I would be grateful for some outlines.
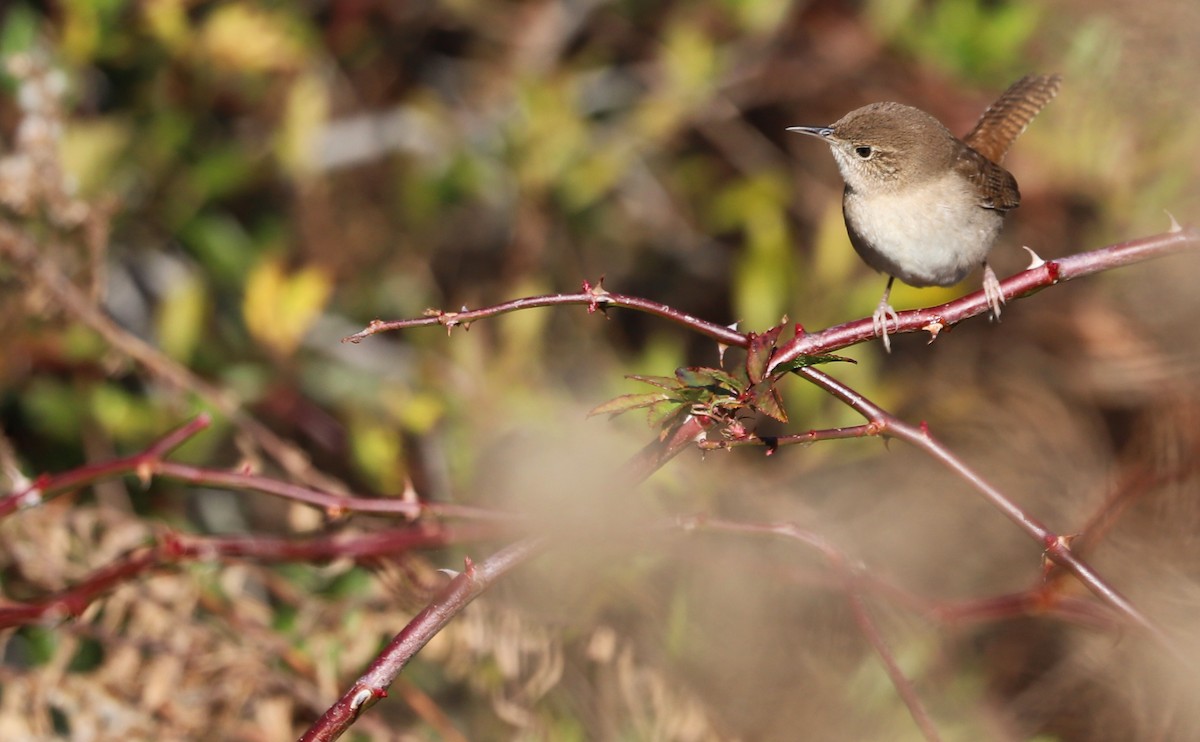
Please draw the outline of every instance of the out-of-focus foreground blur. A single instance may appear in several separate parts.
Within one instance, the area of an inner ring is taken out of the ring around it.
[[[135,452],[214,402],[163,369],[178,363],[306,454],[317,472],[361,494],[398,495],[410,480],[422,498],[528,512],[552,522],[640,523],[674,514],[708,513],[739,522],[791,521],[819,533],[895,593],[869,591],[863,600],[946,740],[1200,739],[1195,666],[1200,657],[1200,258],[1186,254],[1061,285],[1006,306],[1001,324],[977,317],[938,337],[896,336],[890,357],[874,342],[827,370],[911,423],[923,422],[982,474],[1058,532],[1095,534],[1084,555],[1143,611],[1177,637],[1179,657],[1168,657],[1134,631],[1034,615],[944,621],[933,617],[1037,585],[1040,548],[935,463],[900,442],[836,441],[775,452],[684,453],[636,492],[621,491],[616,471],[657,433],[640,417],[586,418],[588,408],[640,387],[624,377],[717,362],[717,346],[661,320],[630,312],[541,309],[472,324],[469,332],[422,329],[340,344],[369,321],[579,289],[584,279],[671,305],[708,321],[762,330],[786,315],[812,330],[870,315],[884,283],[849,248],[840,211],[841,181],[825,146],[784,132],[791,124],[825,125],[865,103],[891,99],[925,108],[962,135],[999,91],[1027,72],[1061,72],[1064,89],[1017,142],[1006,161],[1023,192],[992,259],[1001,277],[1029,264],[1023,244],[1048,259],[1166,230],[1171,220],[1200,221],[1200,4],[1167,0],[874,0],[637,2],[633,0],[223,2],[168,0],[38,3],[15,0],[0,10],[0,220],[26,237],[130,336],[148,342],[163,362],[149,365],[94,331],[13,262],[0,258],[0,411],[6,492],[16,469],[31,477]],[[554,549],[484,595],[430,644],[354,730],[370,739],[908,740],[922,737],[822,560],[791,542],[670,531],[598,548]],[[499,547],[487,542],[388,561],[264,566],[250,561],[191,563],[124,583],[75,619],[0,632],[0,738],[290,740],[306,728],[427,600],[439,573]],[[294,534],[328,527],[311,510],[258,495],[131,479],[107,482],[0,520],[0,587],[6,600],[25,600],[68,587],[166,527],[194,533]],[[179,451],[179,460],[290,478],[217,409],[215,426]],[[836,401],[796,380],[785,389],[790,433],[861,422]],[[979,287],[976,274],[959,288],[894,291],[896,309],[936,304]],[[83,238],[65,224],[73,205],[38,201],[56,182],[91,210]],[[378,521],[356,517],[328,528],[371,529]]]

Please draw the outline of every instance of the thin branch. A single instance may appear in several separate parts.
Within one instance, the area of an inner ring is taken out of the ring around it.
[[[1200,229],[1191,226],[1148,237],[1116,244],[1035,265],[1002,281],[1001,292],[1006,301],[1022,298],[1059,283],[1123,266],[1162,257],[1200,247]],[[770,370],[803,356],[829,352],[875,338],[872,320],[867,318],[835,326],[819,332],[800,336],[777,352],[770,362]],[[899,326],[893,333],[929,331],[934,339],[940,331],[965,319],[991,311],[984,293],[980,290],[939,306],[898,312]]]
[[[586,305],[590,311],[604,310],[611,306],[628,308],[662,317],[728,346],[748,347],[748,336],[724,326],[699,319],[665,305],[636,297],[613,293],[585,284],[583,293],[527,297],[480,309],[454,312],[427,310],[426,317],[391,321],[375,320],[359,332],[345,338],[344,342],[357,342],[383,332],[439,325],[449,330],[459,326],[467,327],[471,322],[525,309],[569,305]],[[1001,281],[1001,292],[1007,302],[1024,297],[1050,286],[1087,275],[1200,247],[1200,229],[1190,226],[1038,264]],[[814,333],[801,334],[773,355],[769,370],[804,355],[815,355],[832,351],[875,338],[871,318],[863,318]],[[898,333],[924,331],[935,335],[947,327],[990,310],[984,292],[978,291],[942,305],[900,312]]]
[[[425,317],[390,321],[374,320],[364,329],[343,339],[343,342],[357,343],[370,336],[391,331],[441,325],[449,331],[458,326],[468,329],[471,322],[527,309],[569,305],[586,305],[590,311],[606,311],[608,307],[622,307],[665,318],[721,343],[744,347],[747,342],[743,334],[724,326],[702,320],[663,304],[639,297],[612,293],[585,284],[583,293],[550,295],[522,298],[480,309],[449,312],[434,309],[426,310]]]
[[[152,570],[167,568],[182,562],[221,559],[250,558],[262,562],[309,562],[348,557],[357,559],[385,556],[512,536],[511,528],[499,523],[476,523],[453,528],[436,523],[419,523],[399,528],[356,534],[335,534],[303,539],[266,537],[261,535],[246,536],[204,537],[168,532],[160,536],[155,545],[137,550],[96,571],[73,586],[40,599],[19,603],[10,602],[0,606],[0,629],[64,619],[81,614],[91,603],[120,585]]]
[[[682,424],[671,430],[669,435],[663,440],[655,441],[647,445],[631,458],[622,471],[623,481],[626,486],[635,486],[641,483],[682,451],[702,441],[713,423],[711,419],[696,415],[689,415]]]
[[[880,427],[872,422],[860,425],[823,429],[814,429],[803,433],[775,436],[761,436],[753,432],[748,432],[745,437],[722,440],[708,440],[698,443],[703,450],[716,450],[739,447],[764,446],[769,454],[780,447],[792,445],[810,445],[817,442],[831,440],[839,440],[877,436],[882,432]]]
[[[516,521],[525,519],[523,514],[450,503],[438,503],[415,499],[404,499],[396,497],[365,497],[330,493],[254,474],[206,468],[166,461],[155,461],[146,468],[155,475],[162,478],[222,489],[259,492],[322,508],[330,518],[337,518],[352,513],[390,515],[413,519],[429,513],[441,517],[486,520]]]
[[[481,593],[512,569],[545,550],[552,542],[546,537],[533,537],[509,545],[477,565],[467,560],[464,571],[451,580],[420,614],[412,619],[372,663],[368,669],[324,715],[313,724],[301,738],[300,742],[327,742],[339,738],[365,710],[387,695],[387,690],[410,660],[455,616]]]
[[[1070,572],[1095,594],[1135,624],[1144,629],[1165,646],[1170,647],[1171,643],[1161,629],[1147,618],[1119,592],[1105,581],[1085,562],[1072,552],[1066,539],[1052,531],[975,472],[946,447],[930,435],[926,427],[917,428],[903,422],[846,385],[813,367],[804,367],[797,372],[842,401],[870,421],[881,426],[883,435],[901,439],[915,446],[957,474],[982,495],[992,505],[1042,545],[1046,558]]]
[[[846,595],[851,607],[851,611],[859,630],[872,646],[882,662],[890,680],[925,738],[931,742],[938,742],[941,738],[936,726],[912,683],[905,674],[880,631],[872,619],[852,577],[848,576]]]
[[[322,508],[331,517],[341,517],[351,513],[390,515],[413,519],[429,514],[442,517],[516,521],[524,518],[520,514],[450,503],[433,503],[415,498],[387,497],[363,497],[327,492],[251,473],[201,467],[162,460],[164,456],[210,425],[211,417],[202,414],[153,443],[140,453],[80,467],[52,475],[46,474],[22,488],[0,499],[0,519],[19,509],[34,506],[54,497],[103,480],[135,474],[145,486],[155,477],[222,489],[259,492]]]

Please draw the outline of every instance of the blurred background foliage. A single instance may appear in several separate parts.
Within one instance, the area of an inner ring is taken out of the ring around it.
[[[624,374],[668,374],[679,365],[716,362],[716,348],[660,321],[617,311],[602,319],[578,309],[516,313],[452,335],[425,329],[345,347],[338,340],[368,322],[564,290],[604,277],[608,289],[655,299],[705,319],[761,330],[786,315],[812,330],[867,315],[884,284],[850,250],[840,215],[841,182],[826,151],[783,132],[788,125],[829,123],[856,106],[890,98],[926,108],[961,134],[1007,83],[1031,71],[1062,71],[1066,87],[1009,155],[1024,196],[995,255],[1002,275],[1024,267],[1023,244],[1049,258],[1165,229],[1163,208],[1194,222],[1200,164],[1195,3],[984,0],[429,1],[195,2],[189,0],[13,1],[0,14],[0,54],[37,54],[67,79],[59,155],[80,197],[112,206],[111,234],[103,259],[103,307],[122,327],[237,399],[270,429],[301,446],[318,468],[359,492],[397,495],[408,479],[429,499],[556,509],[586,471],[597,480],[654,434],[635,419],[583,421],[583,410],[635,387]],[[431,648],[400,694],[430,694],[471,738],[794,738],[798,718],[811,725],[804,738],[909,739],[917,736],[879,667],[846,631],[836,595],[795,585],[795,595],[777,596],[795,552],[725,545],[700,559],[680,544],[611,560],[580,557],[599,576],[587,598],[577,570],[546,566],[512,589],[515,604],[566,614],[536,621],[487,607]],[[1196,267],[1178,262],[1120,272],[1010,305],[1000,326],[972,320],[932,345],[901,337],[893,357],[864,345],[840,376],[905,416],[942,425],[956,443],[999,479],[1026,492],[1075,491],[1060,526],[1076,525],[1132,442],[1150,439],[1164,410],[1195,410]],[[29,475],[134,450],[212,402],[164,381],[42,298],[14,268],[0,262],[0,425]],[[180,609],[198,646],[220,645],[211,613],[231,622],[228,605],[262,602],[270,643],[220,655],[269,686],[253,685],[253,708],[197,691],[228,739],[289,739],[403,622],[396,577],[322,593],[322,581],[365,572],[344,564],[303,573],[194,570],[196,598],[222,596],[226,608]],[[953,521],[925,519],[904,537],[874,531],[899,517],[859,497],[835,503],[842,487],[877,495],[887,478],[847,481],[870,467],[918,466],[872,443],[823,446],[765,461],[742,455],[678,464],[655,480],[663,507],[824,522],[839,512],[846,539],[885,562]],[[1020,738],[1093,739],[1044,708],[1016,703],[1034,683],[1005,685],[983,649],[979,669],[959,658],[957,683],[929,680],[950,739],[975,739],[991,723]],[[292,511],[156,483],[148,493],[113,485],[98,503],[194,530],[318,527]],[[1033,558],[1001,525],[978,540],[980,569],[962,568],[959,596],[1019,585]],[[530,654],[576,651],[575,669],[543,689],[502,662],[502,647],[526,645]],[[831,399],[795,384],[785,399],[798,430],[858,422]],[[249,450],[221,423],[180,455],[212,465],[234,465]],[[68,632],[57,655],[40,636],[9,637],[9,678],[61,655],[83,639]],[[259,584],[280,573],[342,613],[261,595],[229,575]],[[1,79],[0,130],[9,146],[23,114],[12,75]],[[897,627],[899,650],[921,678],[936,661],[921,639]],[[896,291],[897,308],[938,303],[966,288]],[[386,719],[423,737],[441,735],[397,701]],[[918,550],[907,577],[920,586],[947,552]],[[45,219],[7,209],[3,217],[34,236],[54,233]],[[749,571],[763,576],[765,595],[722,591]],[[797,628],[847,645],[827,654],[794,637]],[[65,565],[104,563],[78,543]],[[1172,436],[1188,426],[1170,417],[1167,450],[1191,450]],[[1011,552],[1020,566],[998,578],[996,562]],[[281,671],[274,658],[289,651],[306,655]],[[8,553],[6,588],[25,562]],[[941,507],[904,507],[904,523]],[[759,679],[744,683],[716,670],[723,665]],[[301,676],[311,692],[277,693]],[[370,639],[338,653],[347,633]],[[602,693],[604,664],[619,692]],[[77,731],[84,715],[53,723]],[[962,523],[994,516],[963,510]]]

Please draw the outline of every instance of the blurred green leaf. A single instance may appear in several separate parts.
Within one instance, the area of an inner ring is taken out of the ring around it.
[[[540,190],[548,187],[588,149],[588,134],[574,105],[575,98],[570,79],[564,76],[539,77],[522,80],[520,96],[521,114],[510,123],[510,131],[516,156],[516,173],[519,180],[525,187]]]
[[[315,174],[318,137],[328,117],[330,105],[329,94],[322,76],[313,69],[299,76],[289,88],[280,131],[276,136],[275,146],[276,154],[286,171],[294,178],[306,178]]]
[[[34,666],[44,664],[54,659],[59,645],[59,640],[54,630],[47,626],[22,626],[13,633],[16,645],[8,650],[14,657],[14,664],[18,667]]]
[[[776,30],[786,19],[786,15],[792,11],[792,5],[776,0],[723,0],[723,4],[733,12],[741,25],[746,31],[753,33],[770,33]]]
[[[349,426],[349,441],[354,460],[358,468],[365,473],[377,492],[388,493],[401,491],[404,481],[402,440],[398,432],[392,427],[369,419],[365,416],[359,415],[351,418]]]
[[[169,422],[168,418],[158,412],[153,399],[139,392],[131,391],[111,382],[94,384],[90,389],[89,410],[90,415],[112,439],[123,442],[138,443],[148,440],[160,433]]]
[[[129,41],[129,37],[122,34],[121,17],[132,0],[63,0],[63,27],[60,47],[64,54],[77,63],[86,63],[98,57],[114,54]]]
[[[38,16],[23,2],[16,2],[11,5],[3,16],[3,23],[0,27],[0,59],[4,59],[13,54],[30,50],[37,37],[39,22]],[[0,65],[0,80],[7,91],[13,89],[15,83],[2,63]]]
[[[203,335],[210,306],[205,283],[200,277],[193,275],[177,278],[158,307],[155,319],[156,335],[159,347],[170,357],[186,364],[191,358]]]
[[[788,226],[787,204],[791,191],[775,172],[764,172],[730,185],[719,194],[711,217],[717,226],[742,230],[745,238],[745,246],[735,267],[734,282],[734,298],[737,317],[746,327],[765,327],[774,324],[787,310],[791,299],[794,252],[791,231]]]
[[[114,176],[118,168],[119,158],[124,157],[135,131],[129,122],[115,117],[105,117],[72,122],[67,126],[60,146],[63,163],[75,179],[82,195],[91,197],[100,194],[113,194]]]
[[[24,390],[18,399],[23,412],[32,427],[44,435],[58,441],[76,441],[83,422],[82,413],[75,389],[51,378],[33,379]]]
[[[251,266],[258,259],[259,251],[254,241],[238,221],[224,213],[200,214],[183,229],[181,236],[184,242],[217,280],[222,283],[241,286]]]
[[[903,0],[872,0],[868,7],[868,16],[878,32],[903,48],[951,73],[971,78],[987,78],[1003,82],[1024,67],[1023,50],[1037,28],[1042,12],[1039,6],[1025,0],[994,2],[990,0],[940,0],[927,4]]]

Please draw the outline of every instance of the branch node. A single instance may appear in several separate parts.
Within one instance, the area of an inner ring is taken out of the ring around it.
[[[148,488],[153,476],[156,464],[154,460],[147,458],[139,461],[135,468],[135,473],[144,491]]]
[[[22,476],[23,482],[17,482],[18,486],[24,486],[26,489],[17,496],[17,507],[21,510],[37,507],[43,503],[45,488],[50,480],[49,476],[45,474],[40,474],[34,482],[30,482]]]
[[[610,293],[603,286],[603,282],[606,277],[602,274],[594,286],[587,280],[583,281],[582,286],[583,292],[589,296],[588,313],[592,314],[599,310],[604,312],[605,307],[601,304],[607,304]]]
[[[461,325],[467,330],[469,327],[469,323],[464,323],[459,317],[470,310],[464,305],[456,312],[449,312],[435,308],[428,308],[421,314],[426,317],[435,318],[437,322],[447,328],[447,335],[449,336],[454,327]],[[370,326],[373,329],[377,321],[373,321]]]
[[[371,687],[363,687],[357,692],[353,696],[350,701],[350,707],[356,714],[359,713],[372,704],[388,695],[386,689]]]

